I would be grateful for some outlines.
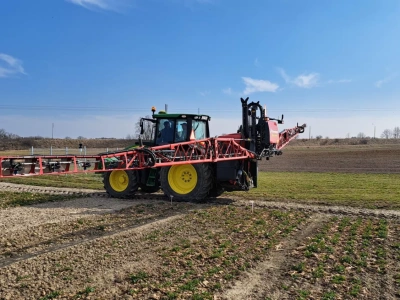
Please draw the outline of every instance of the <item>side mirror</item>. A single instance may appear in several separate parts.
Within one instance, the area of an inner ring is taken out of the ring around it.
[[[140,134],[143,135],[144,134],[143,121],[141,118],[140,123]]]

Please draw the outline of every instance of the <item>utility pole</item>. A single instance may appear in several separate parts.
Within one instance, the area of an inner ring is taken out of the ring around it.
[[[168,110],[168,105],[166,103],[165,105],[165,110],[166,114]]]
[[[373,122],[372,124],[374,127],[374,140],[375,138],[376,130],[376,126]]]
[[[309,141],[311,138],[311,125],[309,128]]]
[[[52,139],[53,139],[54,125],[54,123],[52,123]]]

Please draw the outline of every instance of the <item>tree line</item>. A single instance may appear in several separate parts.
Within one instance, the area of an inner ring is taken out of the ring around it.
[[[0,139],[16,139],[21,137],[15,134],[11,133],[10,133],[4,130],[5,129],[0,129]]]
[[[388,139],[392,138],[395,139],[399,139],[400,137],[400,127],[396,126],[393,130],[389,129],[386,129],[382,132],[381,137],[381,138]]]
[[[48,137],[38,136],[32,136],[22,137],[16,134],[8,132],[4,129],[0,129],[0,140],[4,140],[21,139],[33,139],[37,140],[42,139],[52,139]],[[94,138],[97,139],[117,139],[113,137],[97,137],[99,138]],[[85,140],[89,138],[87,138],[83,136],[79,136],[75,138],[79,140]],[[63,139],[67,140],[74,139],[71,137],[67,136]]]

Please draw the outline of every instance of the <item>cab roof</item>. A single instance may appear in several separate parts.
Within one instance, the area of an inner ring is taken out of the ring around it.
[[[189,114],[169,113],[164,113],[160,112],[158,113],[153,115],[153,118],[158,119],[185,119],[189,118],[197,120],[204,120],[208,121],[212,118],[211,117],[207,115],[197,114]]]

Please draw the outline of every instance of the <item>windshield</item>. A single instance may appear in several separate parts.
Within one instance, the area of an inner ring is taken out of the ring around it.
[[[205,139],[207,136],[207,122],[203,120],[173,119],[160,119],[158,123],[156,145],[163,145],[173,143],[177,143],[186,141],[195,140]]]
[[[206,127],[206,122],[204,121],[193,120],[192,124],[192,128],[194,133],[194,138],[197,140],[206,138],[206,131],[207,125]]]
[[[158,125],[156,144],[161,145],[173,143],[174,141],[175,120],[164,119],[160,119]]]

